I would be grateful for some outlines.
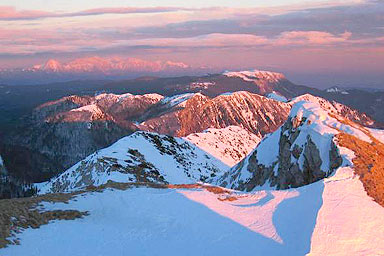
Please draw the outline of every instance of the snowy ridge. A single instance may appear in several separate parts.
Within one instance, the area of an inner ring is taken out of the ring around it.
[[[284,75],[283,74],[274,72],[257,70],[253,70],[249,71],[243,71],[233,72],[227,71],[222,74],[228,77],[237,77],[250,82],[255,82],[260,81],[258,80],[265,81],[271,83],[276,83],[284,79],[286,79]]]
[[[200,181],[204,181],[219,174],[223,171],[227,170],[228,166],[203,151],[186,140],[169,136],[145,132],[137,132],[121,139],[109,147],[96,152],[81,161],[41,188],[40,193],[57,192],[66,192],[79,190],[91,185],[96,186],[104,184],[109,180],[117,182],[147,182],[168,184],[194,183]]]
[[[188,136],[184,138],[197,146],[203,150],[209,153],[229,166],[233,166],[236,164],[251,152],[257,145],[260,142],[261,138],[250,132],[240,127],[236,126],[230,126],[225,128],[220,129],[210,128],[201,133],[196,133],[188,135]]]
[[[286,123],[276,131],[264,138],[250,155],[222,177],[216,180],[217,184],[230,188],[249,191],[267,188],[273,188],[282,189],[292,187],[296,187],[311,183],[328,176],[337,168],[342,164],[333,137],[341,131],[356,137],[364,141],[371,142],[370,137],[363,131],[356,126],[341,122],[344,118],[337,115],[337,109],[330,106],[325,106],[323,101],[315,97],[316,101],[311,97],[306,96],[294,100],[290,114]]]
[[[304,94],[293,99],[289,102],[292,106],[298,102],[303,101],[313,102],[319,106],[330,115],[338,115],[357,123],[358,123],[364,126],[372,126],[376,123],[372,119],[365,114],[339,103],[335,101],[331,102],[322,98],[314,96],[310,94]]]

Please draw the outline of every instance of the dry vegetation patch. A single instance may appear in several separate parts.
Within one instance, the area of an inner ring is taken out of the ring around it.
[[[355,158],[352,160],[354,165],[354,170],[359,176],[368,195],[372,197],[379,204],[384,207],[384,144],[379,141],[375,138],[368,132],[366,134],[369,136],[372,142],[370,143],[359,139],[351,135],[344,133],[339,133],[336,137],[340,146],[348,148],[355,152]]]
[[[238,199],[238,197],[231,192],[231,191],[224,188],[210,185],[200,184],[171,184],[167,185],[167,187],[173,189],[204,189],[208,191],[217,195],[218,195],[218,200],[223,201],[234,201]]]
[[[8,199],[0,200],[0,248],[6,247],[9,244],[19,244],[19,240],[14,236],[18,233],[27,228],[38,228],[52,220],[71,220],[82,217],[88,214],[87,212],[82,212],[75,210],[67,210],[43,211],[36,209],[41,202],[62,202],[66,203],[77,194],[73,193],[71,194],[50,194],[36,197],[24,198]]]
[[[170,184],[166,187],[173,189],[206,189],[206,190],[215,194],[229,194],[232,193],[228,190],[224,188],[210,185],[200,184]]]

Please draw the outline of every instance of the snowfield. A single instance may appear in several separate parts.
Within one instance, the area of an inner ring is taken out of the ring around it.
[[[108,189],[101,193],[95,192],[78,196],[67,204],[61,203],[43,203],[44,210],[63,210],[74,209],[82,211],[89,211],[90,215],[83,218],[69,221],[55,221],[36,229],[28,229],[17,235],[22,245],[13,245],[1,250],[1,255],[23,256],[82,255],[302,255],[308,254],[313,255],[380,255],[384,250],[384,230],[380,227],[384,226],[384,209],[367,196],[359,179],[348,166],[338,170],[332,177],[301,188],[281,191],[261,191],[249,193],[229,191],[233,194],[215,194],[204,189],[168,189],[136,188],[123,191]],[[225,200],[231,197],[236,199]]]
[[[232,167],[236,164],[251,152],[257,145],[261,139],[260,137],[238,126],[230,126],[220,129],[210,128],[201,133],[195,133],[188,135],[185,139],[198,147],[221,161],[231,167]]]

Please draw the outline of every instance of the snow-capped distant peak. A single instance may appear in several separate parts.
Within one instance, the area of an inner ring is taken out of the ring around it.
[[[43,70],[49,72],[58,72],[62,71],[63,67],[61,63],[58,61],[53,59],[49,59],[44,65],[40,66],[39,67]],[[39,66],[35,66],[36,69]]]
[[[272,83],[276,83],[287,78],[281,73],[267,71],[255,70],[251,70],[249,71],[239,71],[235,72],[227,71],[222,74],[228,77],[237,77],[250,82],[256,82],[260,80],[265,81]]]
[[[327,91],[325,92],[330,93],[339,93],[347,95],[350,94],[347,91],[336,86],[334,86],[325,90]]]

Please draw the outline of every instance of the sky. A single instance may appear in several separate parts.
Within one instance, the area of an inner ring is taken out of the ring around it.
[[[384,87],[384,1],[376,0],[356,0],[332,1],[320,0],[315,1],[297,0],[268,0],[264,1],[250,0],[197,0],[191,1],[169,0],[158,1],[152,0],[130,1],[84,0],[79,1],[59,0],[0,0],[0,68],[28,67],[54,59],[64,62],[78,58],[95,56],[104,57],[132,57],[150,61],[168,61],[183,62],[194,68],[218,71],[227,70],[260,69],[283,72],[294,82],[318,87],[341,86]]]

